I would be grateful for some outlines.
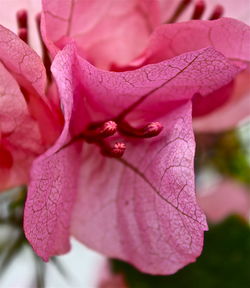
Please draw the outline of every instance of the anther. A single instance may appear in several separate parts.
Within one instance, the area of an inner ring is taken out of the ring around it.
[[[220,16],[221,18],[224,12],[224,10],[223,6],[219,5],[217,5],[214,9],[212,13],[209,18],[209,20],[215,20],[220,18]]]
[[[18,27],[19,28],[27,28],[28,26],[28,16],[27,11],[23,9],[24,10],[21,10],[17,11],[16,16]]]
[[[121,158],[123,155],[126,149],[126,147],[125,143],[121,142],[117,142],[112,146],[108,146],[108,144],[106,143],[102,145],[101,146],[101,151],[103,155],[116,158]]]
[[[26,43],[28,43],[28,15],[26,10],[19,10],[18,12],[17,10],[16,16],[18,28],[18,36]]]
[[[18,35],[20,39],[24,41],[24,42],[28,44],[28,32],[26,28],[20,28],[18,32]]]
[[[128,123],[124,122],[118,126],[118,128],[121,133],[131,137],[144,138],[150,138],[159,135],[163,128],[163,126],[158,122],[152,122],[141,128],[135,128],[129,125]]]
[[[204,13],[206,6],[204,1],[202,0],[199,1],[195,3],[195,7],[193,12],[192,19],[201,19],[203,13]]]
[[[94,127],[90,127],[85,131],[84,132],[85,138],[90,142],[95,142],[99,139],[100,139],[112,136],[116,133],[117,129],[117,124],[113,121],[106,121],[108,122],[104,122],[101,126]]]
[[[175,11],[173,15],[167,22],[167,23],[171,23],[176,22],[176,21],[181,14],[182,14],[192,1],[193,0],[182,0],[182,1],[178,6]]]

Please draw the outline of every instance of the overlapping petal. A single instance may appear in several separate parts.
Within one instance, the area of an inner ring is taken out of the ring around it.
[[[52,70],[59,86],[65,120],[64,130],[59,140],[49,151],[34,162],[25,213],[25,229],[27,237],[38,254],[46,260],[53,255],[67,251],[72,206],[74,202],[72,232],[84,243],[102,252],[131,262],[143,271],[156,274],[171,274],[193,260],[201,253],[203,231],[206,227],[204,216],[196,204],[193,180],[193,166],[194,142],[192,133],[190,100],[195,92],[211,92],[230,82],[239,71],[238,67],[231,63],[221,54],[210,48],[184,54],[157,64],[149,65],[134,71],[119,73],[99,70],[77,55],[75,47],[72,43],[58,53],[53,63]],[[160,121],[164,126],[163,134],[154,139],[138,140],[128,137],[123,138],[127,146],[124,158],[120,160],[102,156],[96,144],[83,144],[83,151],[81,155],[77,143],[63,147],[71,137],[83,131],[90,122],[124,118],[134,124],[151,121]],[[78,193],[76,197],[76,185],[78,185]],[[81,171],[77,169],[82,162]],[[67,202],[67,208],[62,204]]]
[[[60,128],[56,119],[49,107],[49,105],[44,93],[46,81],[44,68],[39,56],[13,33],[0,25],[0,58],[1,62],[0,71],[0,87],[1,91],[0,104],[0,130],[1,162],[0,167],[1,189],[5,189],[13,186],[27,183],[28,179],[28,173],[32,160],[38,155],[46,149],[47,145],[51,144],[57,136]]]
[[[63,1],[51,1],[43,0],[43,15],[42,30],[44,39],[52,55],[55,56],[56,52],[61,49],[73,38],[77,44],[79,54],[87,59],[99,67],[108,68],[111,63],[114,62],[120,65],[124,65],[130,61],[142,51],[146,45],[149,36],[153,29],[160,21],[158,5],[157,1],[150,0],[146,1],[138,0],[129,1],[123,0],[116,1],[112,0],[105,1],[97,0],[81,0],[77,1],[71,0]]]

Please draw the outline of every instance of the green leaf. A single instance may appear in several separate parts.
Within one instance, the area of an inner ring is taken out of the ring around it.
[[[194,263],[186,267],[175,274],[170,276],[153,276],[141,273],[131,266],[122,262],[116,260],[112,262],[115,273],[123,273],[130,288],[173,288],[177,287],[214,288],[233,288],[237,287],[246,288],[250,287],[250,226],[240,218],[232,217],[220,225],[212,227],[205,235],[205,246],[201,257]]]

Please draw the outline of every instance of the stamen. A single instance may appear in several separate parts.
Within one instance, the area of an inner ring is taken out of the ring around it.
[[[121,158],[123,155],[126,149],[126,147],[125,143],[121,142],[117,142],[112,146],[110,146],[106,143],[102,143],[102,145],[100,145],[102,154],[106,156],[117,158]]]
[[[224,12],[224,10],[223,6],[219,5],[217,5],[214,9],[210,17],[209,16],[209,20],[215,20],[221,18]]]
[[[19,10],[18,12],[17,10],[16,16],[18,28],[18,35],[24,42],[28,44],[28,15],[26,10]]]
[[[109,121],[105,122],[100,126],[89,127],[85,132],[84,130],[84,135],[87,141],[88,140],[90,142],[95,142],[99,139],[108,137],[112,136],[116,133],[117,129],[117,124],[113,121]]]
[[[159,135],[163,128],[163,126],[158,122],[152,122],[141,128],[135,128],[129,125],[128,123],[124,122],[118,126],[119,131],[124,134],[128,136],[142,138],[150,138]]]
[[[18,32],[18,35],[20,39],[24,41],[24,42],[28,44],[28,32],[26,28],[20,28]]]
[[[201,1],[196,2],[192,17],[192,19],[201,19],[203,13],[204,13],[206,6],[204,1],[203,0],[199,0]]]
[[[175,11],[173,15],[167,22],[167,23],[171,23],[176,22],[176,21],[178,18],[185,10],[192,1],[193,0],[182,0],[182,1],[178,6]]]
[[[19,28],[27,28],[28,26],[28,16],[27,11],[23,9],[24,10],[21,10],[17,11],[16,16],[18,27]]]
[[[38,32],[39,37],[41,44],[43,58],[43,62],[45,67],[48,80],[48,82],[51,82],[52,80],[52,75],[50,69],[51,65],[51,61],[47,48],[44,43],[42,37],[40,28],[41,20],[41,13],[38,13],[36,17],[36,21]]]

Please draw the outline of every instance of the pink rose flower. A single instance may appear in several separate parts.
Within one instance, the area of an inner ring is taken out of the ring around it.
[[[29,170],[32,162],[37,156],[45,151],[54,142],[61,130],[58,118],[48,99],[45,95],[46,81],[45,69],[39,56],[17,36],[9,30],[0,25],[0,58],[1,62],[0,67],[0,129],[0,190],[24,184],[28,182]]]
[[[248,26],[231,19],[222,19],[211,21],[194,20],[189,22],[159,25],[163,23],[193,19],[214,19],[219,18],[223,15],[237,18],[249,22],[250,7],[248,0],[232,1],[228,0],[222,1],[199,1],[193,2],[188,0],[156,1],[143,1],[139,0],[123,1],[106,1],[100,5],[100,1],[76,1],[68,0],[62,5],[60,1],[53,1],[43,0],[43,15],[42,30],[45,43],[53,56],[68,43],[73,40],[76,42],[79,54],[98,67],[123,71],[137,68],[150,63],[156,63],[187,52],[211,46],[233,61],[239,60],[247,68],[249,61],[249,33]],[[250,102],[249,71],[245,70],[230,83],[211,95],[195,95],[193,102],[194,129],[198,132],[215,132],[231,128],[250,115]]]

